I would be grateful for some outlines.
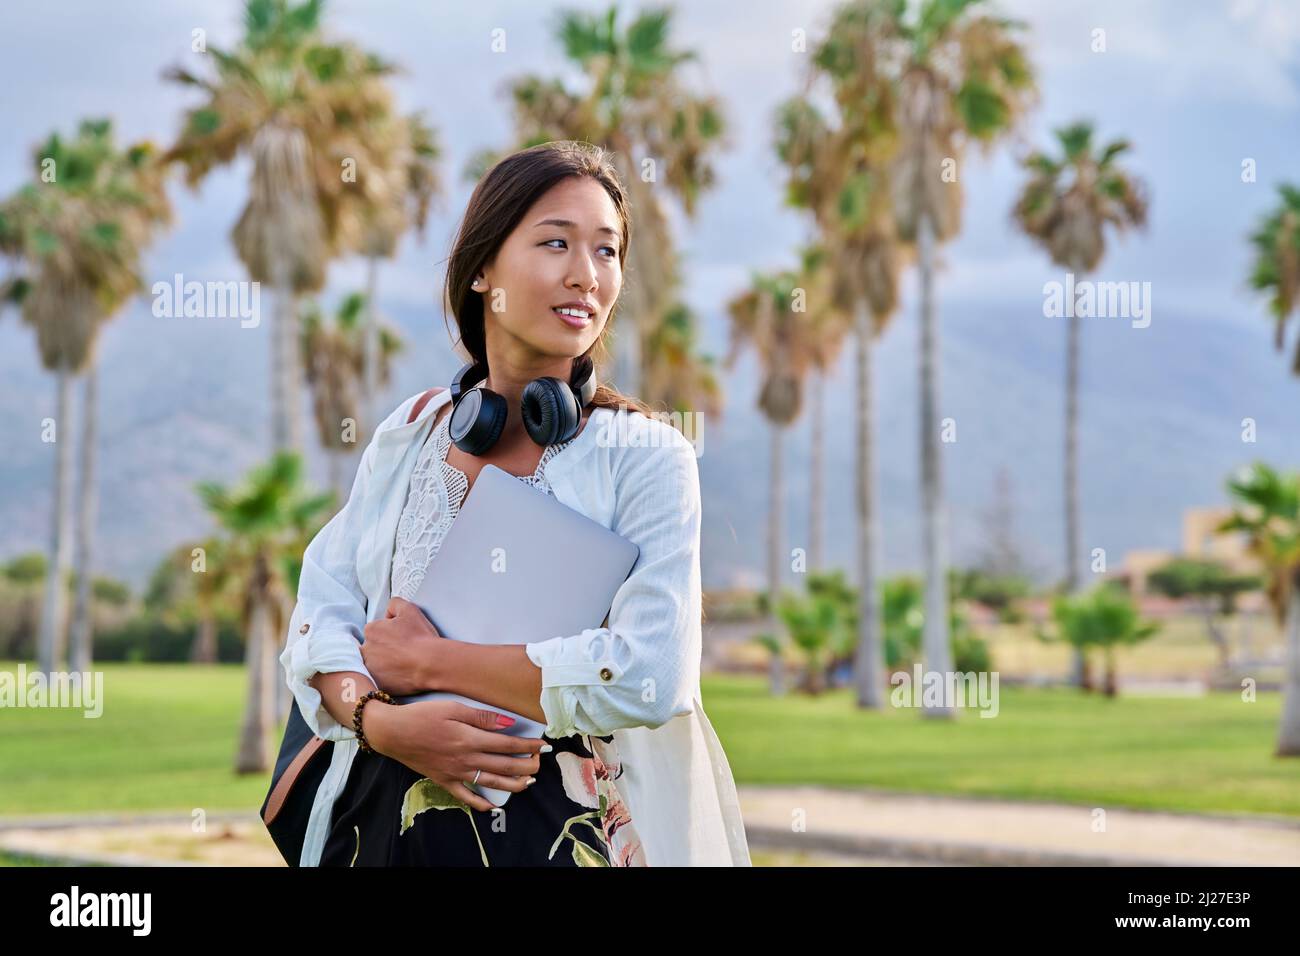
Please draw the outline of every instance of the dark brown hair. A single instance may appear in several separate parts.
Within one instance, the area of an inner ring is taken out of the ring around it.
[[[552,141],[518,151],[498,161],[482,178],[473,191],[450,254],[443,299],[457,322],[460,341],[475,362],[487,365],[484,297],[470,288],[476,273],[495,257],[504,242],[529,209],[556,184],[571,177],[591,177],[608,192],[621,222],[621,241],[618,248],[621,269],[625,269],[630,233],[630,218],[626,193],[605,150],[592,144],[574,141]],[[615,409],[625,407],[649,416],[653,414],[648,405],[599,381],[591,406]],[[609,357],[605,341],[617,311],[617,300],[598,339],[578,358],[589,356],[602,368]]]

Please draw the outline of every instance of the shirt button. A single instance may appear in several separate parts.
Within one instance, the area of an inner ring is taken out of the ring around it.
[[[305,634],[308,632],[310,625],[309,623],[303,623],[299,630],[299,634]]]
[[[606,667],[601,669],[600,676],[602,680],[607,681],[611,680],[613,675],[609,668]]]

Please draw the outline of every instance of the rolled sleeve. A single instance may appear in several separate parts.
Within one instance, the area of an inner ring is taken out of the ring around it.
[[[674,430],[679,439],[660,447],[627,450],[635,459],[615,480],[615,518],[612,530],[638,545],[640,552],[631,573],[617,591],[605,626],[524,645],[528,657],[541,671],[541,707],[547,720],[546,734],[554,738],[580,733],[605,736],[618,729],[641,726],[656,728],[674,717],[692,713],[699,676],[701,649],[700,527],[701,516],[698,468],[692,447]]]
[[[316,736],[335,741],[353,738],[352,727],[341,725],[323,705],[321,694],[307,682],[317,673],[356,672],[374,680],[365,666],[360,650],[369,604],[357,578],[357,556],[363,505],[376,447],[373,438],[361,458],[347,503],[315,536],[304,551],[296,604],[291,617],[285,646],[279,658],[289,686],[305,721]]]
[[[323,705],[321,693],[307,682],[317,673],[358,672],[373,680],[361,656],[358,642],[350,634],[330,636],[326,631],[316,632],[312,621],[303,620],[296,615],[289,641],[280,658],[287,680],[304,720],[315,735],[334,742],[354,737],[353,729],[338,722]]]

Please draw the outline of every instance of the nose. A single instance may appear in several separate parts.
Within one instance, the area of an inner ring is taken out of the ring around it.
[[[584,292],[594,292],[598,287],[597,272],[589,257],[581,254],[571,268],[570,274],[566,280],[566,285]]]

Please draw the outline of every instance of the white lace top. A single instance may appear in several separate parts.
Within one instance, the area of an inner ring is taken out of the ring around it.
[[[450,414],[445,414],[423,447],[412,472],[406,499],[396,532],[390,594],[412,601],[446,532],[454,520],[467,493],[469,483],[465,473],[447,463],[446,458],[451,442],[449,432]],[[570,443],[572,440],[546,446],[536,470],[529,476],[517,476],[522,481],[548,494],[553,493],[543,473],[547,462]]]

